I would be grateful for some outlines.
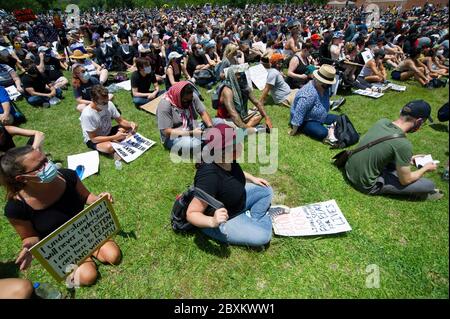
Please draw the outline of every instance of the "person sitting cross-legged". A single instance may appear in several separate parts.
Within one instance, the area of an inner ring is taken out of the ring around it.
[[[119,142],[127,138],[130,134],[134,134],[137,130],[138,125],[133,122],[125,120],[120,114],[114,104],[108,99],[108,90],[101,85],[95,85],[91,90],[92,101],[82,112],[80,118],[84,141],[88,147],[99,152],[112,155],[117,159],[119,159],[111,143],[114,142]],[[119,125],[112,127],[111,120],[114,119]]]
[[[148,59],[142,58],[137,58],[136,63],[137,71],[133,72],[131,76],[131,83],[133,102],[138,109],[143,105],[153,100],[157,97],[165,92],[165,91],[160,90],[158,82]],[[150,90],[152,83],[154,88],[155,89]]]

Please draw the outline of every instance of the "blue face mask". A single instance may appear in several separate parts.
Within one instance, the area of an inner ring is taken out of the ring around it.
[[[36,176],[40,178],[42,184],[43,183],[49,183],[53,181],[56,177],[58,173],[56,165],[51,161],[48,161],[43,170],[36,175]]]
[[[85,81],[89,81],[90,77],[90,74],[86,72],[82,75],[82,77]]]

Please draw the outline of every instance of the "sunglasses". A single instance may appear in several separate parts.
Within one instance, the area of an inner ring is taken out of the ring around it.
[[[27,172],[22,173],[21,175],[29,175],[30,173],[37,172],[35,173],[42,171],[45,167],[48,162],[48,158],[45,157],[38,165],[36,168]]]

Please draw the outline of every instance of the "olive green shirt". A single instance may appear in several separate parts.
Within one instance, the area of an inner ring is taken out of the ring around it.
[[[368,192],[375,184],[377,179],[381,174],[384,168],[390,163],[395,163],[396,166],[410,166],[410,161],[412,157],[412,143],[405,138],[397,138],[382,142],[352,155],[346,163],[345,168],[347,176],[351,183],[359,190],[363,192]],[[380,138],[395,134],[405,134],[400,128],[387,119],[381,119],[362,137],[358,146],[359,147]]]

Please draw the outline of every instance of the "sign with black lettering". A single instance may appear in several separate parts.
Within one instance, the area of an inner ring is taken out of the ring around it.
[[[73,269],[73,265],[79,265],[90,256],[96,250],[120,230],[120,225],[110,202],[105,195],[68,221],[31,248],[30,250],[33,255],[54,278],[59,281],[68,276]]]
[[[111,143],[113,147],[116,152],[122,159],[128,163],[136,159],[151,147],[155,144],[155,142],[146,138],[136,132],[134,135],[128,137],[124,140],[119,143]]]
[[[352,229],[339,208],[335,200],[329,200],[329,201],[317,203],[294,208],[285,207],[284,213],[272,216],[272,222],[275,235],[286,236],[313,236],[333,234],[350,231]]]

